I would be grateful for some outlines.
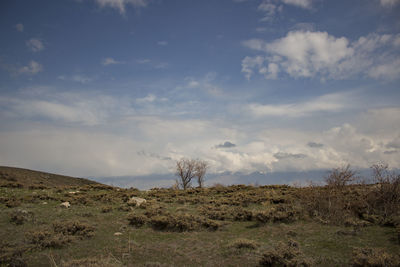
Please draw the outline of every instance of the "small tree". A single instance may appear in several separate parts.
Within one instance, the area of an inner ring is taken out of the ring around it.
[[[204,185],[204,179],[208,166],[207,162],[206,161],[198,160],[196,161],[195,170],[195,176],[197,179],[199,189],[200,187],[201,189]]]
[[[179,187],[183,188],[185,190],[191,186],[191,181],[195,175],[196,161],[191,159],[182,158],[182,159],[176,162],[176,174],[178,177],[177,181],[176,181]]]
[[[349,163],[346,167],[335,168],[330,171],[328,176],[325,178],[325,182],[326,182],[328,186],[335,188],[342,188],[344,187],[351,182],[354,181],[356,172],[352,170],[351,169]]]

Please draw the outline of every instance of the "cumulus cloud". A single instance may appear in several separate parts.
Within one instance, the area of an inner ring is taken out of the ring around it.
[[[21,23],[19,23],[15,25],[16,30],[20,32],[23,32],[24,30],[24,25]]]
[[[217,145],[214,147],[219,148],[231,148],[236,147],[236,144],[232,143],[228,141],[226,141],[222,144]]]
[[[23,74],[34,75],[42,71],[43,71],[43,66],[39,63],[33,60],[26,66],[21,67],[18,71],[19,74]]]
[[[121,14],[125,14],[126,10],[126,6],[130,5],[136,8],[145,7],[148,5],[149,1],[150,0],[95,0],[98,5],[100,5],[100,7],[104,7],[109,6],[109,7],[117,9]]]
[[[106,57],[108,58],[104,58],[101,63],[105,66],[118,64],[122,64],[124,62],[118,61],[110,57]]]
[[[182,157],[201,158],[210,163],[210,173],[236,172],[247,173],[257,172],[298,171],[332,168],[348,163],[356,167],[368,167],[375,162],[384,161],[393,167],[399,167],[400,155],[397,151],[400,130],[398,120],[399,108],[376,109],[362,113],[365,118],[359,115],[352,119],[357,123],[339,123],[329,116],[324,116],[324,120],[333,121],[326,124],[315,119],[311,114],[320,112],[319,105],[331,97],[329,96],[318,103],[317,98],[293,104],[296,108],[309,116],[296,117],[302,126],[296,126],[284,119],[280,120],[274,118],[270,121],[283,121],[280,125],[256,122],[247,114],[239,110],[243,120],[237,119],[217,118],[214,114],[208,118],[197,119],[192,116],[182,116],[182,112],[195,109],[192,102],[184,106],[171,102],[163,105],[159,95],[146,95],[141,99],[127,96],[121,97],[99,94],[99,92],[64,92],[30,88],[25,93],[14,92],[12,96],[1,96],[0,101],[0,119],[3,126],[0,130],[0,160],[2,165],[11,165],[57,172],[61,170],[67,174],[81,176],[100,176],[141,175],[173,173],[174,161]],[[241,144],[233,149],[216,149],[216,143],[228,148],[235,144]],[[305,110],[308,102],[315,106],[313,110]],[[349,113],[342,113],[346,122]],[[317,127],[308,128],[310,122]],[[339,106],[339,110],[347,110]],[[221,137],[225,138],[221,145]]]
[[[251,39],[243,42],[244,46],[256,51],[262,52],[264,54],[250,57],[248,56],[242,60],[242,71],[248,80],[255,72],[262,75],[267,79],[275,79],[281,74],[286,74],[295,78],[309,78],[318,77],[322,80],[327,79],[343,79],[358,75],[368,76],[372,78],[393,79],[399,77],[399,69],[400,59],[398,55],[399,47],[399,36],[386,34],[382,35],[376,34],[360,37],[358,40],[351,42],[345,37],[335,37],[325,32],[297,31],[291,31],[285,37],[277,39],[271,42],[266,42],[260,39]]]
[[[32,38],[26,42],[26,44],[30,50],[32,50],[34,52],[38,52],[43,50],[44,48],[43,42],[41,40],[34,38]]]

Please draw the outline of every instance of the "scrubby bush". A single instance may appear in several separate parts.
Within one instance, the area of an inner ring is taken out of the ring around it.
[[[1,241],[0,246],[0,266],[9,266],[22,267],[26,267],[27,265],[26,261],[23,259],[23,255],[25,248],[23,247]]]
[[[259,263],[262,266],[311,266],[314,262],[309,258],[305,257],[301,251],[297,242],[293,241],[290,241],[286,244],[281,242],[274,248],[263,253],[262,257]]]
[[[29,243],[34,245],[36,247],[41,249],[48,248],[60,248],[64,246],[66,244],[72,241],[72,239],[71,238],[60,233],[56,234],[47,230],[38,230],[40,231],[35,231],[27,232],[25,236]]]
[[[388,266],[400,266],[400,257],[397,255],[392,255],[388,253],[382,249],[372,248],[354,248],[353,252],[351,264],[356,267],[367,266],[374,266],[378,267],[383,266],[381,267]]]
[[[163,215],[160,215],[149,218],[148,222],[154,229],[159,230],[178,231],[178,232],[198,230],[204,228],[211,230],[216,230],[220,228],[221,224],[213,220],[208,219],[203,217],[186,214],[170,215],[172,214],[167,214]]]
[[[53,229],[55,233],[60,233],[64,235],[71,235],[89,238],[93,236],[95,231],[94,227],[85,223],[77,221],[65,221],[61,222],[54,222],[53,225]]]
[[[29,212],[25,210],[17,210],[13,212],[12,213],[10,217],[10,222],[16,224],[16,225],[20,225],[24,224],[24,222],[31,220],[33,220],[34,217],[32,212]]]
[[[131,225],[135,226],[140,227],[146,223],[148,219],[147,218],[146,216],[133,213],[132,213],[130,214],[129,214],[127,219],[128,219],[130,225]]]
[[[101,208],[101,212],[103,213],[107,213],[111,212],[113,208],[111,207],[113,206],[104,206]]]
[[[249,249],[253,249],[251,250],[257,249],[257,248],[259,245],[256,241],[243,238],[240,238],[235,240],[228,246],[238,249],[243,249],[241,248]]]

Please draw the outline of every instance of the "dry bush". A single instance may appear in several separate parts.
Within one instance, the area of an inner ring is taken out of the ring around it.
[[[104,213],[108,213],[112,211],[113,210],[112,206],[104,206],[101,208],[101,212]]]
[[[4,182],[0,184],[0,187],[13,188],[23,188],[23,184],[22,184],[18,182]]]
[[[258,249],[256,248],[260,246],[259,245],[256,241],[243,238],[240,238],[235,240],[228,246],[238,249],[243,249],[241,248],[249,249],[253,249],[251,250]]]
[[[26,267],[27,265],[26,261],[23,258],[23,254],[26,249],[23,247],[13,244],[7,243],[2,241],[0,244],[0,266],[9,266],[22,267]]]
[[[25,236],[29,243],[40,249],[49,248],[60,248],[67,244],[71,242],[72,240],[71,238],[60,233],[55,233],[50,231],[44,230],[41,230],[37,231],[31,231],[26,233]]]
[[[148,220],[146,216],[133,213],[130,213],[127,218],[129,222],[129,224],[134,226],[139,227],[143,226],[147,221]]]
[[[162,215],[156,216],[149,218],[148,222],[153,228],[157,230],[178,231],[178,232],[200,230],[198,229],[204,228],[210,230],[216,230],[220,228],[221,224],[217,222],[203,217],[186,214],[173,215],[169,214]]]
[[[392,255],[388,253],[382,249],[372,248],[354,248],[353,252],[351,264],[358,267],[365,266],[377,266],[375,267],[383,266],[381,267],[388,266],[400,266],[400,257],[397,255]]]
[[[95,228],[92,226],[82,222],[76,221],[65,221],[61,222],[54,222],[53,225],[53,229],[55,233],[60,233],[64,235],[69,235],[78,236],[82,238],[84,237],[89,238],[93,236],[94,234]]]
[[[341,189],[343,188],[350,183],[354,181],[355,181],[356,177],[355,175],[355,171],[351,170],[350,165],[332,169],[327,177],[325,177],[325,181],[329,187],[332,187],[336,189]]]
[[[16,197],[12,197],[12,198],[7,199],[4,204],[7,206],[5,207],[12,208],[17,207],[21,205],[21,201],[20,200],[15,198]]]
[[[277,205],[271,207],[267,210],[265,210],[254,212],[252,216],[257,222],[262,224],[270,222],[277,223],[290,223],[295,221],[299,219],[299,214],[300,212],[296,210],[293,206],[289,205]]]
[[[34,217],[34,214],[25,210],[20,210],[20,209],[11,213],[10,220],[10,222],[15,224],[17,225],[21,225],[25,223],[23,222],[29,221],[33,221]]]
[[[253,218],[253,214],[251,211],[243,209],[244,208],[238,207],[233,209],[232,210],[232,216],[234,221],[251,221]]]
[[[293,241],[290,241],[286,244],[281,242],[274,248],[263,253],[262,258],[259,263],[262,266],[309,266],[313,265],[313,261],[309,258],[305,257],[301,251],[297,242]]]
[[[393,171],[390,171],[388,165],[382,164],[376,164],[371,167],[373,172],[373,178],[376,184],[373,188],[372,194],[369,194],[367,199],[368,203],[372,206],[385,218],[393,216],[400,215],[400,174]]]
[[[208,205],[204,205],[206,206],[201,206],[199,209],[200,214],[204,215],[205,216],[210,219],[215,220],[228,220],[232,218],[232,212],[229,206],[225,205],[218,206]]]

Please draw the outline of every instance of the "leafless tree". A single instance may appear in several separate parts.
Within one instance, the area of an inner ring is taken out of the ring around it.
[[[199,189],[200,187],[201,189],[204,185],[204,178],[208,167],[208,163],[206,161],[200,160],[196,160],[195,171],[195,176],[197,179]]]
[[[351,170],[350,165],[346,165],[348,166],[337,168],[335,168],[330,171],[328,176],[325,178],[325,182],[326,182],[328,186],[330,186],[334,188],[342,188],[346,185],[351,182],[356,178],[355,175],[355,171]]]
[[[192,159],[182,158],[182,159],[176,162],[176,176],[178,176],[177,182],[178,186],[184,189],[185,190],[191,186],[191,180],[195,177],[196,171],[195,172],[196,165],[196,161]]]

